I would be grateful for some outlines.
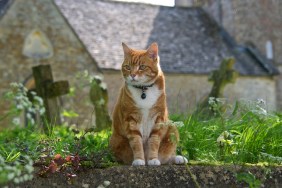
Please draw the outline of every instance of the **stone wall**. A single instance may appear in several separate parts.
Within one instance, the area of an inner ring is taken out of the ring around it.
[[[52,0],[15,0],[0,21],[0,97],[8,89],[11,82],[23,83],[32,73],[32,66],[39,65],[35,61],[24,56],[22,54],[23,45],[25,37],[35,28],[39,28],[45,33],[52,43],[54,50],[54,56],[47,60],[40,61],[40,64],[50,63],[53,70],[54,80],[69,80],[71,88],[72,87],[80,85],[80,81],[75,77],[77,73],[86,70],[95,74],[99,73],[96,63],[87,51],[72,29],[61,14]],[[86,88],[81,91],[78,91],[75,97],[70,100],[63,96],[64,106],[67,106],[82,115],[79,120],[75,120],[77,124],[89,124],[89,115],[92,111],[92,105],[89,103],[88,96],[89,89]],[[1,97],[1,102],[0,115],[4,114],[7,110],[8,106],[3,102]],[[1,122],[2,127],[5,123]]]
[[[282,18],[281,14],[282,8],[282,0],[238,0],[234,1],[222,0],[210,0],[205,3],[204,7],[206,11],[210,13],[215,19],[219,23],[234,37],[239,44],[253,44],[266,56],[266,42],[271,41],[273,48],[273,61],[275,65],[279,68],[281,73],[282,65]],[[276,87],[277,93],[276,97],[277,105],[276,105],[278,110],[282,110],[282,90],[282,77],[278,76],[276,79]],[[218,3],[221,2],[221,10]]]
[[[209,0],[204,6],[205,10],[213,16],[216,21],[220,24],[241,44],[250,43],[254,44],[264,55],[266,51],[264,46],[268,40],[272,42],[274,51],[274,62],[278,64],[282,65],[282,22],[282,18],[281,14],[282,8],[282,1],[278,0],[238,0],[234,1],[220,0]],[[217,4],[221,1],[221,5]]]
[[[167,100],[169,108],[170,113],[188,113],[194,110],[197,103],[198,102],[206,97],[210,91],[213,83],[208,82],[208,75],[176,74],[165,74],[166,78],[166,84]],[[231,103],[237,100],[241,99],[245,99],[255,101],[258,99],[262,99],[266,101],[269,109],[275,109],[276,105],[275,92],[276,94],[275,83],[274,79],[267,77],[239,77],[235,84],[230,84],[225,87],[224,97],[228,99]],[[109,100],[109,109],[111,113],[114,107],[118,94],[119,90],[124,81],[123,80],[121,74],[117,71],[105,71],[104,76],[104,81],[108,84]]]

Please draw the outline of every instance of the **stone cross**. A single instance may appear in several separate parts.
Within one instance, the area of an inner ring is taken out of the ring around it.
[[[46,112],[45,111],[45,116],[43,120],[43,126],[45,131],[49,130],[48,129],[48,126],[59,125],[61,124],[60,113],[60,106],[58,105],[58,101],[57,97],[69,93],[69,85],[68,81],[60,81],[54,82],[52,74],[51,66],[49,65],[40,65],[32,68],[34,80],[35,80],[35,85],[37,94],[43,99],[44,104]]]
[[[95,77],[92,81],[91,85],[90,94],[90,98],[95,108],[96,128],[94,128],[98,131],[108,128],[111,126],[111,119],[109,115],[107,107],[108,101],[108,97],[106,85],[102,82],[102,78],[100,77]]]
[[[219,98],[223,96],[223,91],[225,86],[229,83],[233,83],[235,82],[237,77],[238,77],[238,73],[233,69],[233,66],[235,62],[234,58],[227,58],[229,59],[224,59],[221,63],[221,64],[218,70],[215,70],[212,72],[211,73],[208,80],[213,82],[213,86],[209,95],[209,97]]]
[[[200,113],[204,112],[205,113],[209,106],[209,104],[208,102],[210,97],[219,98],[223,97],[223,92],[226,85],[230,83],[234,83],[235,82],[237,77],[238,77],[238,73],[233,69],[233,66],[235,62],[235,59],[233,58],[227,58],[222,61],[220,66],[219,69],[212,71],[209,76],[209,81],[212,81],[213,83],[212,89],[211,90],[208,96],[199,104],[197,109],[196,111],[197,113],[201,112]]]

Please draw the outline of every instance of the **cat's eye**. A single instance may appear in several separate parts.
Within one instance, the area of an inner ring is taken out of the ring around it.
[[[139,70],[145,70],[146,66],[144,65],[140,65],[139,68]]]
[[[124,68],[127,70],[131,70],[131,67],[129,65],[125,65]]]

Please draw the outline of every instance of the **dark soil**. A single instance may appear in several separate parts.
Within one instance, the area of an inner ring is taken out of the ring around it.
[[[35,188],[44,187],[80,187],[86,188],[99,187],[138,187],[142,188],[149,187],[197,187],[196,184],[191,175],[192,173],[200,187],[247,187],[250,185],[243,182],[239,182],[236,177],[236,174],[244,172],[249,172],[255,176],[261,183],[261,187],[282,187],[282,167],[260,167],[256,166],[250,167],[228,166],[202,166],[194,165],[186,167],[187,166],[182,166],[166,165],[168,166],[150,167],[147,166],[143,167],[119,166],[102,169],[88,169],[80,170],[72,181],[68,181],[66,177],[63,173],[58,173],[50,174],[47,178],[43,178],[36,175],[32,181],[29,181],[19,185],[11,185],[8,187],[37,187]]]

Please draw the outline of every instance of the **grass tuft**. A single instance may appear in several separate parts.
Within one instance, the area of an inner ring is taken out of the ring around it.
[[[276,114],[270,113],[256,103],[249,103],[242,102],[240,103],[236,103],[236,112],[228,113],[227,111],[219,115],[203,119],[199,119],[196,115],[186,116],[172,116],[172,121],[183,121],[184,126],[179,128],[181,140],[178,151],[180,152],[191,160],[232,163],[257,163],[267,159],[267,162],[275,164],[281,164],[282,148],[282,123],[281,116]]]

